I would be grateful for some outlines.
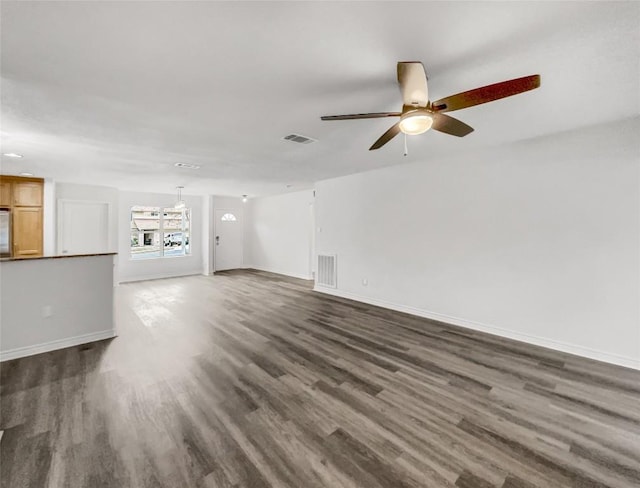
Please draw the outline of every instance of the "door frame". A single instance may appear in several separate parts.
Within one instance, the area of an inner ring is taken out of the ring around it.
[[[218,225],[218,220],[215,214],[219,211],[233,213],[237,217],[243,209],[239,208],[220,207],[218,208],[214,208],[212,217],[214,222],[213,229],[213,235],[211,236],[213,243],[212,247],[213,249],[213,264],[212,268],[214,274],[217,270],[217,263],[216,259],[217,255],[216,249],[215,236],[217,235]],[[242,242],[241,251],[241,260],[239,269],[244,267],[244,212],[242,212],[241,219],[241,238]]]
[[[107,247],[106,251],[109,251],[111,247],[111,237],[112,239],[111,231],[112,209],[111,202],[104,201],[69,199],[58,199],[56,209],[56,220],[55,224],[56,232],[56,254],[61,254],[62,250],[62,237],[64,234],[64,223],[63,212],[62,212],[64,204],[73,203],[107,205]]]

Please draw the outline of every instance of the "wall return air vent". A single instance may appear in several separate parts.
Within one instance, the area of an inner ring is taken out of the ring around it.
[[[337,260],[336,255],[318,254],[317,280],[316,283],[318,286],[336,288],[337,286]]]
[[[297,143],[304,144],[309,144],[315,142],[317,142],[317,140],[309,137],[297,134],[290,134],[282,138],[286,140]]]

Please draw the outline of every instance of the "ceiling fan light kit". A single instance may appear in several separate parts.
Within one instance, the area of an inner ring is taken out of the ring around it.
[[[400,117],[400,121],[387,130],[369,149],[374,150],[380,148],[401,132],[407,135],[418,135],[432,129],[454,136],[463,137],[473,132],[473,128],[458,120],[443,113],[458,110],[504,98],[538,88],[540,84],[540,78],[538,74],[501,82],[460,93],[433,102],[429,102],[426,72],[422,62],[412,62],[398,62],[397,67],[398,81],[403,100],[403,107],[402,112],[391,112],[322,116],[321,120],[347,120],[392,117]]]
[[[432,127],[433,123],[433,117],[428,113],[420,111],[405,113],[401,118],[399,125],[400,130],[405,134],[410,135],[416,135],[424,133]]]

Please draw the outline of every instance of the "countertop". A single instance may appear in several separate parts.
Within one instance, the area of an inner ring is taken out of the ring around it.
[[[31,260],[52,259],[61,259],[72,258],[85,257],[102,256],[115,255],[118,253],[112,252],[108,252],[106,253],[78,254],[72,254],[50,255],[37,256],[29,257],[31,256],[17,257],[8,257],[0,258],[0,262],[19,261]]]

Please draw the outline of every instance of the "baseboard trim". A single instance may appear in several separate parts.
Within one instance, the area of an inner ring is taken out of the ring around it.
[[[0,351],[0,362],[43,353],[74,346],[111,338],[116,337],[116,331],[113,329],[101,331],[52,341],[31,346],[27,346],[4,351]]]
[[[635,359],[589,348],[582,346],[566,343],[524,333],[516,332],[506,329],[477,322],[387,301],[371,298],[348,292],[316,285],[313,291],[385,308],[473,330],[483,332],[545,348],[633,369],[640,370],[640,358]]]
[[[140,276],[128,278],[119,281],[119,284],[132,283],[144,281],[149,281],[166,279],[184,277],[202,275],[202,271],[192,271],[188,272],[179,272],[175,274],[159,274],[144,276]]]
[[[313,279],[312,276],[308,275],[294,273],[286,272],[279,270],[271,269],[263,267],[255,266],[245,266],[244,269],[252,269],[271,273],[301,279],[309,281]]]

